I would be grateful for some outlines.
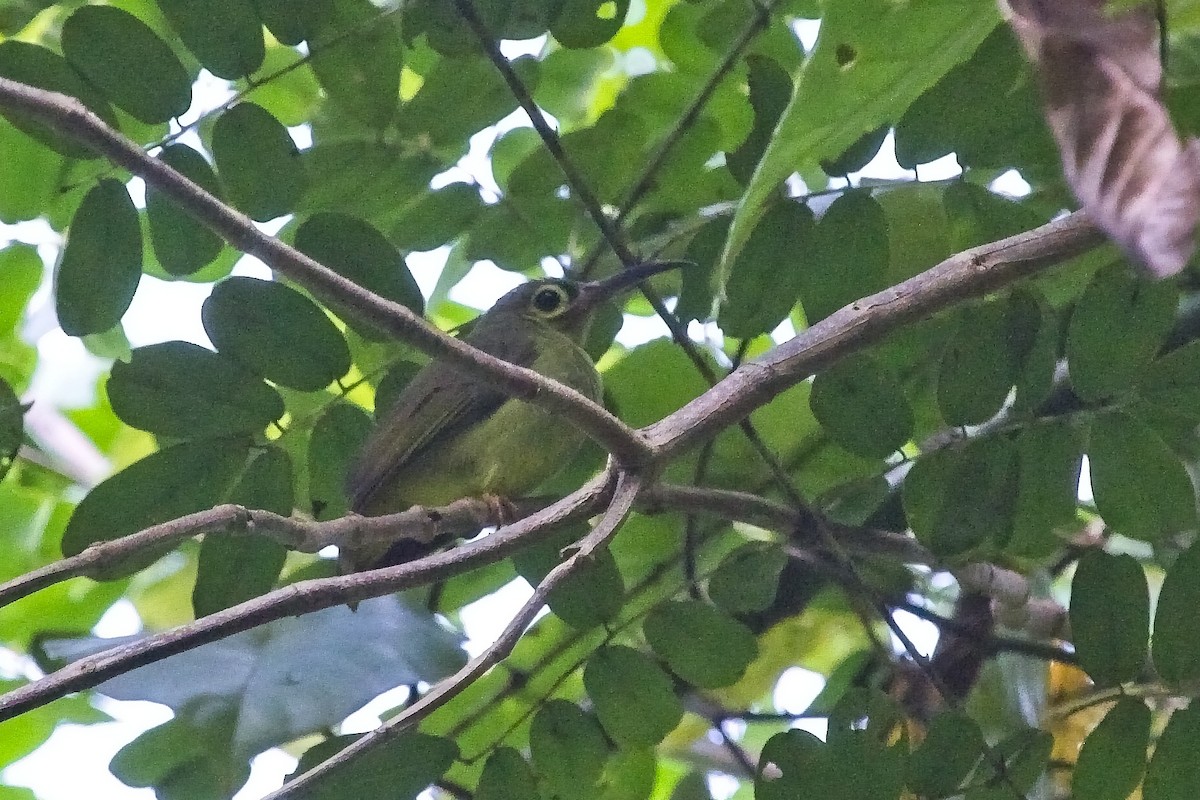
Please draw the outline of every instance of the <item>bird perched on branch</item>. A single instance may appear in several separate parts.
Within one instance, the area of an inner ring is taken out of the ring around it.
[[[369,516],[400,512],[414,505],[439,506],[467,496],[485,496],[503,505],[506,499],[522,496],[559,471],[584,442],[584,434],[568,421],[514,397],[436,357],[414,376],[368,438],[348,476],[347,491],[351,511]],[[681,265],[677,262],[652,262],[622,271],[602,281],[580,282],[563,279],[539,279],[511,290],[474,323],[465,341],[484,352],[552,378],[599,403],[602,397],[601,380],[594,363],[581,346],[597,307],[655,274]],[[346,572],[403,562],[428,552],[429,545],[403,540],[393,545],[344,550],[339,561]]]

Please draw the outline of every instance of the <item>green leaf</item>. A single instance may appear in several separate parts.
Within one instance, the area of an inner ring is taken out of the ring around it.
[[[283,44],[293,46],[307,39],[311,39],[318,25],[332,13],[333,0],[306,0],[302,3],[297,3],[292,0],[253,0],[258,16],[276,39]]]
[[[1006,544],[1006,552],[1014,556],[1030,558],[1046,557],[1058,550],[1064,543],[1054,530],[1069,525],[1075,517],[1082,460],[1082,441],[1078,432],[1069,422],[1053,421],[1028,426],[1021,433],[1017,442],[1019,473],[1012,537]]]
[[[222,610],[265,593],[272,588],[283,567],[287,552],[282,544],[257,534],[243,535],[206,535],[200,549],[196,581],[192,596],[192,604],[197,618]],[[261,509],[284,516],[291,516],[294,503],[292,464],[287,452],[273,446],[260,453],[246,469],[228,500],[249,509]]]
[[[374,406],[374,416],[377,421],[382,420],[388,411],[399,398],[403,390],[421,369],[422,365],[407,360],[403,360],[396,363],[387,371],[376,387]]]
[[[718,688],[731,685],[739,680],[747,667],[757,654],[757,642],[748,628],[700,600],[668,601],[654,609],[644,621],[643,628],[647,640],[654,650],[680,678],[700,688]]]
[[[312,39],[312,57],[309,63],[320,84],[334,104],[373,128],[383,130],[392,119],[399,105],[400,77],[404,54],[398,26],[389,23],[379,9],[368,0],[328,0],[331,12],[323,16]]]
[[[284,404],[279,394],[255,375],[227,357],[188,342],[173,341],[135,349],[129,362],[115,362],[107,387],[108,397],[117,416],[131,426],[161,435],[193,439],[237,433],[257,433],[284,414]]]
[[[1101,415],[1093,422],[1088,450],[1092,485],[1097,508],[1109,527],[1125,535],[1155,542],[1180,531],[1194,528],[1196,523],[1195,492],[1186,469],[1157,433],[1146,424],[1124,413],[1117,412]]]
[[[920,458],[904,480],[903,501],[909,524],[918,538],[941,557],[956,556],[978,547],[1004,544],[1011,538],[1018,487],[1015,446],[1007,439],[997,437],[974,440],[959,451],[940,450]]]
[[[1048,732],[1033,728],[1024,728],[1017,731],[999,742],[992,750],[993,756],[1002,760],[1003,768],[987,781],[987,785],[996,788],[1001,797],[1011,797],[1014,790],[1022,794],[1029,791],[1046,769],[1054,742],[1053,736]],[[985,765],[995,764],[994,758],[988,760]]]
[[[719,268],[722,286],[732,277],[734,263],[757,227],[773,192],[795,171],[842,152],[865,133],[894,120],[922,93],[957,63],[970,55],[1000,20],[994,7],[960,3],[950,0],[898,5],[881,0],[836,4],[825,9],[817,44],[797,79],[792,97],[737,209]]]
[[[870,458],[887,458],[911,438],[914,428],[914,416],[900,383],[879,361],[868,354],[845,359],[815,377],[810,398],[810,406],[815,417],[834,441],[851,452]]]
[[[218,117],[212,132],[212,149],[221,180],[232,203],[257,222],[265,222],[294,211],[306,190],[308,181],[298,149],[285,128],[268,112],[256,104],[243,101]]]
[[[890,126],[884,125],[864,134],[834,159],[821,159],[821,168],[828,175],[836,177],[845,177],[852,173],[863,169],[877,155],[891,130]]]
[[[448,770],[458,756],[458,748],[452,740],[413,731],[405,731],[382,745],[366,751],[361,755],[331,770],[295,795],[304,800],[343,800],[348,797],[377,798],[395,798],[399,800],[413,800]],[[303,754],[294,776],[307,771],[359,739],[359,735],[331,737],[310,748]]]
[[[514,798],[534,798],[538,796],[536,778],[530,766],[519,752],[510,747],[499,747],[488,758],[473,796],[474,800],[510,800]]]
[[[43,144],[37,139],[23,133],[6,119],[0,117],[0,151],[7,155],[0,161],[0,221],[9,224],[36,218],[56,199],[60,174],[63,167],[63,159],[61,155]]]
[[[847,191],[837,198],[817,223],[808,258],[798,271],[801,290],[800,297],[808,324],[815,324],[851,302],[879,291],[886,286],[889,261],[889,246],[887,222],[881,207],[867,191]]]
[[[827,781],[821,781],[828,769],[824,768],[826,744],[809,732],[797,728],[773,735],[767,742],[761,753],[755,778],[755,797],[759,800],[792,800],[797,797],[819,796]]]
[[[235,758],[228,752],[233,723],[230,714],[206,714],[197,710],[189,709],[167,722],[147,730],[117,752],[109,763],[109,770],[126,785],[139,788],[155,788],[163,798],[184,797],[197,800],[220,800],[233,794],[244,785],[250,774],[249,758]]]
[[[946,422],[952,425],[972,425],[985,422],[999,411],[1010,391],[1015,379],[1013,363],[1008,345],[1009,322],[1006,304],[994,302],[964,306],[960,311],[958,326],[949,339],[940,362],[937,385],[938,405]]]
[[[797,301],[801,287],[797,263],[817,265],[808,255],[814,228],[812,215],[806,205],[790,200],[781,200],[774,204],[762,218],[729,272],[725,287],[727,301],[721,308],[717,323],[727,335],[739,338],[751,338],[774,329],[788,314]]]
[[[663,740],[679,723],[683,715],[683,705],[675,694],[671,679],[653,660],[638,651],[622,646],[606,646],[595,652],[588,661],[583,676],[584,685],[595,706],[596,712],[605,730],[620,747],[631,749],[653,747]]]
[[[345,477],[348,466],[357,455],[372,425],[370,417],[359,407],[346,403],[338,403],[333,405],[318,419],[313,428],[308,447],[309,486],[312,514],[319,520],[333,519],[345,515],[348,510],[344,490]]]
[[[1200,705],[1191,704],[1188,708],[1175,711],[1171,716],[1164,731],[1158,739],[1146,772],[1143,788],[1143,800],[1185,800],[1196,797],[1200,791],[1200,761],[1195,756],[1200,747]]]
[[[1149,627],[1149,603],[1146,577],[1140,564],[1130,555],[1113,555],[1097,550],[1090,550],[1079,562],[1072,583],[1070,607],[1070,621],[1076,650],[1081,666],[1099,686],[1113,686],[1135,679],[1145,665]]]
[[[158,0],[159,6],[184,43],[202,65],[218,77],[230,80],[245,77],[256,71],[263,61],[265,50],[262,26],[256,15],[251,0]]]
[[[43,89],[61,93],[77,98],[109,125],[116,125],[112,110],[99,92],[82,78],[61,56],[41,46],[14,40],[0,42],[0,76]],[[4,115],[15,127],[58,153],[71,158],[89,159],[99,157],[97,153],[73,137],[59,133],[48,126],[23,115],[5,110]]]
[[[140,280],[142,267],[142,241],[137,212],[124,185],[113,179],[104,179],[88,192],[74,216],[55,279],[56,295],[56,311],[62,330],[73,337],[107,331],[118,323],[131,302]]]
[[[961,712],[950,710],[938,714],[929,726],[925,739],[913,754],[908,766],[907,786],[919,796],[942,797],[954,795],[986,751],[987,746],[977,723]]]
[[[709,579],[708,594],[715,605],[730,614],[738,614],[765,610],[774,601],[778,590],[780,575],[787,563],[787,556],[773,543],[750,542],[740,547],[727,555]]]
[[[585,630],[612,620],[622,608],[625,594],[622,578],[610,550],[604,549],[585,562],[549,595],[548,604],[554,613],[573,627]],[[561,561],[560,550],[586,534],[586,526],[570,526],[548,540],[523,549],[513,556],[513,563],[518,573],[532,585],[537,585]]]
[[[0,481],[4,477],[15,460],[24,436],[23,417],[26,410],[8,382],[0,378]]]
[[[1138,396],[1150,404],[1193,421],[1200,422],[1200,342],[1191,342],[1155,360],[1135,387]]]
[[[151,124],[166,122],[185,113],[191,104],[191,78],[168,46],[141,20],[124,10],[108,6],[83,6],[72,13],[62,25],[62,47],[67,61],[117,105],[141,121]]]
[[[227,355],[277,384],[308,392],[321,390],[345,374],[351,366],[349,349],[342,334],[320,307],[299,292],[279,282],[234,276],[218,283],[201,309],[205,330],[222,355]]]
[[[295,235],[295,246],[301,251],[359,285],[387,299],[402,304],[417,313],[423,312],[423,297],[402,256],[390,242],[372,226],[360,219],[340,214],[320,213],[312,216],[300,226]]]
[[[1200,617],[1196,612],[1200,598],[1200,546],[1194,544],[1178,557],[1167,573],[1158,597],[1155,615],[1152,645],[1153,658],[1156,670],[1163,680],[1177,684],[1190,683],[1200,677]]]
[[[146,212],[154,252],[167,274],[180,276],[193,274],[214,260],[223,248],[224,242],[217,234],[184,211],[152,184],[148,184],[146,191]],[[202,155],[186,145],[172,144],[164,147],[158,159],[219,199],[222,195],[221,187],[211,167]]]
[[[1152,715],[1144,701],[1133,697],[1122,697],[1110,710],[1082,744],[1072,777],[1072,796],[1092,800],[1125,800],[1137,787],[1145,773]]]
[[[463,183],[454,183],[420,196],[404,209],[391,229],[391,240],[401,251],[424,251],[431,250],[451,242],[467,231],[484,206],[476,187]]]
[[[25,313],[29,300],[40,284],[43,271],[43,263],[36,249],[29,245],[13,244],[0,250],[0,275],[4,276],[0,284],[0,336],[8,335],[16,331],[17,327]]]
[[[1075,306],[1070,322],[1066,349],[1072,385],[1079,396],[1088,401],[1099,401],[1125,392],[1145,372],[1174,322],[1179,290],[1169,282],[1155,282],[1138,276],[1123,262],[1115,262],[1097,272]]]
[[[773,59],[765,56],[753,54],[746,57],[746,62],[749,68],[747,83],[749,91],[749,101],[754,113],[754,120],[751,132],[737,150],[726,155],[726,160],[730,171],[740,183],[745,184],[751,177],[755,167],[769,143],[776,125],[790,98],[792,90],[792,79],[788,72]]]
[[[65,556],[77,555],[92,543],[116,539],[155,524],[210,508],[223,498],[243,467],[248,445],[241,439],[206,439],[182,443],[153,453],[107,479],[91,490],[75,509],[63,535],[62,551]],[[166,550],[156,548],[97,571],[93,576],[98,579],[110,579],[134,572],[158,559]]]
[[[630,6],[630,0],[562,0],[561,9],[550,26],[550,31],[554,38],[565,47],[578,49],[597,47],[610,40],[622,26]]]
[[[533,718],[529,733],[529,744],[535,769],[554,796],[569,800],[580,800],[594,796],[595,788],[608,757],[608,746],[603,733],[595,718],[585,713],[576,705],[565,700],[551,699],[543,704]]]

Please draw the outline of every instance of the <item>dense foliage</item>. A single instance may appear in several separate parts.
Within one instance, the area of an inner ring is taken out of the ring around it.
[[[628,517],[610,546],[575,569],[510,656],[397,737],[323,774],[304,796],[546,798],[693,800],[736,790],[736,797],[902,798],[1191,798],[1199,795],[1200,709],[1184,708],[1200,676],[1196,470],[1200,460],[1200,333],[1195,272],[1161,283],[1141,277],[1114,246],[1081,246],[1055,266],[999,287],[963,278],[965,289],[917,320],[878,315],[879,338],[854,338],[884,292],[964,250],[1037,228],[1073,206],[1028,63],[993,3],[982,0],[385,0],[117,0],[104,4],[0,0],[0,77],[73,96],[160,161],[355,284],[451,330],[479,313],[452,298],[489,280],[482,261],[518,275],[608,275],[635,256],[695,261],[624,305],[626,318],[669,308],[676,335],[625,347],[615,310],[597,323],[587,345],[603,370],[606,406],[631,427],[650,426],[694,400],[736,368],[828,323],[851,331],[747,418],[663,464],[661,482],[748,493],[748,513],[651,500]],[[142,181],[92,150],[81,134],[14,111],[0,94],[0,223],[42,220],[56,233],[48,244],[0,226],[0,327],[0,579],[8,580],[142,530],[226,504],[325,522],[345,515],[344,472],[373,421],[427,356],[373,327],[373,317],[283,269],[270,280],[233,273],[241,254],[155,180]],[[12,711],[0,697],[0,767],[38,749],[60,722],[103,722],[93,695],[164,703],[175,715],[120,750],[109,767],[121,781],[168,798],[228,798],[244,784],[255,755],[282,746],[308,770],[349,744],[338,723],[383,691],[409,685],[411,702],[465,665],[461,610],[515,580],[541,581],[588,526],[579,518],[500,561],[348,608],[299,606],[232,635],[186,640],[178,655],[128,663],[100,687],[82,681]],[[303,552],[223,517],[196,537],[129,550],[0,607],[0,682],[7,691],[123,642],[95,637],[91,629],[116,602],[132,604],[149,636],[198,620],[235,618],[260,597],[336,574],[335,558]],[[161,340],[131,348],[122,321],[136,291],[158,280],[212,287],[199,315],[208,343]],[[106,363],[87,405],[59,409],[35,393],[39,338],[56,325]],[[1169,6],[1168,105],[1184,132],[1200,126],[1200,11],[1183,1]],[[538,495],[567,496],[604,467],[603,450],[592,443]],[[805,709],[773,691],[793,666],[825,676],[825,691]],[[938,650],[925,658],[903,637],[915,613],[939,626]],[[886,180],[858,174],[882,151],[909,172]],[[513,112],[533,102],[555,121],[550,141]],[[960,173],[928,181],[929,163],[953,155]],[[531,54],[501,59],[481,28]],[[440,265],[423,294],[409,267]],[[1003,195],[1017,173],[1030,190]],[[30,796],[0,785],[0,799]]]

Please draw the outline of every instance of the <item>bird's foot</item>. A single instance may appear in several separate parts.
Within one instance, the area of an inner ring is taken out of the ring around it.
[[[510,524],[516,521],[519,517],[518,509],[508,498],[488,493],[482,498],[488,506],[489,514],[489,522],[498,527]]]

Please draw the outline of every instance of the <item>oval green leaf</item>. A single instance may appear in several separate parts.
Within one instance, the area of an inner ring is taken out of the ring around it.
[[[812,212],[802,203],[787,199],[776,202],[760,220],[733,266],[725,288],[726,300],[719,314],[718,323],[727,335],[739,338],[749,338],[772,331],[789,313],[800,295],[799,270],[806,268],[820,268],[819,262],[809,257],[814,228]]]
[[[265,593],[273,587],[284,565],[288,551],[283,545],[262,535],[207,535],[201,544],[196,579],[192,595],[193,609],[197,618],[222,610]],[[290,516],[294,506],[293,473],[290,457],[280,448],[270,447],[259,454],[246,469],[228,500],[249,509],[261,509],[284,516]]]
[[[818,374],[814,380],[810,397],[810,407],[817,420],[835,442],[851,452],[870,458],[885,458],[900,448],[913,435],[914,415],[898,380],[875,359],[867,354],[849,358]]]
[[[346,515],[348,509],[344,487],[345,477],[348,466],[358,453],[372,425],[370,417],[360,407],[345,403],[339,403],[330,407],[315,423],[309,440],[308,459],[310,503],[313,516],[322,521]]]
[[[205,330],[220,353],[228,356],[275,383],[302,391],[319,391],[344,375],[351,366],[349,349],[342,334],[320,307],[299,292],[279,282],[234,276],[218,283],[202,307],[202,318]]]
[[[152,246],[160,264],[167,273],[178,276],[190,275],[213,261],[221,251],[224,243],[217,234],[184,211],[152,184],[148,184],[146,191],[146,210]],[[218,179],[207,161],[200,153],[185,145],[173,144],[164,147],[158,159],[219,199],[222,195]]]
[[[87,5],[78,9],[67,18],[62,27],[62,46],[65,58],[86,78],[117,105],[139,120],[151,124],[166,122],[186,112],[191,104],[191,78],[170,48],[145,23],[126,11],[115,7]]]
[[[510,747],[498,747],[487,760],[473,796],[475,800],[510,800],[514,798],[534,798],[538,797],[536,778],[530,766],[519,752]]]
[[[646,639],[654,650],[680,678],[700,688],[718,688],[731,685],[741,678],[747,667],[757,655],[757,641],[748,628],[710,605],[694,600],[665,602],[648,615],[643,626]]]
[[[74,216],[55,279],[56,311],[63,331],[73,336],[101,333],[115,327],[127,309],[137,288],[142,272],[142,237],[137,211],[124,185],[115,179],[104,179],[87,193]]]
[[[709,579],[708,594],[715,605],[731,614],[750,613],[768,608],[775,599],[778,590],[780,576],[787,563],[787,557],[778,546],[770,543],[751,542],[740,547],[727,555]]]
[[[1092,549],[1080,560],[1073,578],[1069,613],[1074,642],[1080,665],[1099,686],[1114,686],[1134,679],[1145,665],[1149,627],[1149,603],[1146,577],[1140,564],[1130,555],[1114,555]]]
[[[220,177],[231,201],[241,210],[256,221],[265,222],[294,211],[306,189],[308,181],[299,151],[285,128],[268,111],[253,103],[243,101],[220,116],[213,127],[212,148]]]
[[[24,437],[23,420],[26,407],[21,404],[17,396],[8,382],[0,377],[0,480],[4,477],[14,461]]]
[[[319,24],[331,14],[334,0],[306,0],[302,3],[298,3],[293,0],[253,0],[258,16],[277,40],[286,45],[293,46],[313,36]]]
[[[611,39],[623,25],[630,6],[630,0],[563,0],[559,13],[550,25],[550,32],[559,43],[568,48],[587,48],[598,47]]]
[[[351,797],[364,798],[415,798],[449,770],[459,755],[457,744],[448,739],[414,731],[405,731],[330,770],[298,793],[305,800],[344,800]],[[358,739],[359,735],[344,735],[329,738],[309,748],[301,757],[294,775],[298,775],[329,759]]]
[[[263,63],[265,48],[262,26],[256,15],[251,0],[158,0],[158,5],[183,42],[203,66],[218,77],[232,80],[250,75]]]
[[[1148,367],[1174,322],[1179,290],[1170,282],[1156,282],[1135,275],[1125,262],[1116,262],[1098,271],[1076,304],[1070,320],[1066,350],[1072,386],[1078,395],[1087,401],[1098,401],[1126,392]]]
[[[1144,701],[1133,697],[1122,697],[1083,742],[1072,776],[1072,796],[1092,800],[1126,800],[1142,780],[1146,767],[1151,721],[1151,713]]]
[[[107,479],[91,490],[75,509],[63,535],[62,550],[65,557],[77,554],[93,543],[117,539],[152,525],[209,508],[223,500],[244,466],[248,448],[245,440],[225,438],[186,442],[153,453]],[[148,553],[141,553],[117,565],[105,566],[102,573],[92,573],[99,579],[118,577],[141,569],[174,547],[174,543]]]
[[[107,387],[109,399],[117,416],[131,426],[160,435],[192,439],[238,433],[256,433],[282,416],[285,410],[283,400],[276,391],[232,359],[188,342],[172,341],[135,349],[129,362],[115,362]]]
[[[1019,557],[1036,558],[1048,556],[1063,546],[1062,537],[1055,535],[1056,528],[1069,526],[1075,515],[1082,462],[1082,441],[1078,431],[1068,422],[1058,421],[1027,426],[1017,442],[1019,475],[1012,536],[1005,546],[1008,553]]]
[[[585,630],[612,620],[621,610],[625,594],[623,579],[610,550],[605,549],[596,553],[594,558],[585,561],[565,580],[550,593],[547,603],[556,615],[574,628]],[[527,548],[514,555],[513,562],[518,573],[533,585],[538,584],[561,560],[560,550],[585,535],[586,526],[566,526],[565,530],[546,541]]]
[[[882,208],[868,192],[848,191],[836,199],[816,224],[809,260],[798,268],[801,301],[808,324],[812,325],[853,301],[879,291],[886,286],[890,254],[887,222]]]
[[[1152,650],[1154,665],[1160,677],[1170,683],[1190,683],[1200,678],[1200,614],[1196,614],[1200,606],[1200,545],[1194,544],[1177,558],[1168,571],[1159,594],[1155,614]]]
[[[1193,703],[1187,708],[1173,713],[1165,729],[1157,741],[1154,753],[1148,766],[1143,786],[1143,800],[1190,800],[1200,795],[1200,760],[1195,756],[1200,750],[1200,704]]]
[[[1194,527],[1196,523],[1195,492],[1187,471],[1177,457],[1152,428],[1124,413],[1110,413],[1101,416],[1093,423],[1088,451],[1092,485],[1097,508],[1108,526],[1125,535],[1151,541]]]
[[[946,422],[952,425],[975,425],[988,420],[998,412],[1015,382],[1007,344],[1007,324],[1006,305],[997,301],[967,306],[960,310],[958,329],[950,336],[939,366],[937,384],[938,405]]]
[[[399,251],[374,227],[358,218],[336,213],[318,213],[302,223],[295,235],[295,246],[301,251],[359,285],[387,299],[401,304],[420,314],[423,310],[423,298]]]
[[[77,98],[109,124],[116,124],[112,110],[97,90],[81,78],[63,57],[43,47],[15,40],[0,42],[0,76],[43,89],[61,93]],[[74,158],[95,159],[99,154],[71,137],[57,132],[42,123],[6,110],[4,114],[18,129],[63,155]]]
[[[1148,403],[1177,415],[1181,415],[1194,422],[1200,422],[1200,342],[1191,342],[1154,361],[1136,387],[1137,394]]]
[[[310,65],[319,83],[334,104],[373,128],[382,130],[391,121],[399,105],[399,86],[404,53],[399,27],[382,19],[380,9],[367,0],[333,0],[330,14],[315,27]],[[345,35],[352,30],[353,36]]]
[[[580,800],[594,796],[596,786],[608,757],[608,746],[603,733],[595,718],[586,714],[576,705],[564,700],[552,699],[542,705],[532,720],[529,733],[529,743],[534,767],[554,796],[569,800]]]
[[[672,680],[652,659],[640,652],[624,646],[608,646],[596,651],[589,660],[583,674],[584,686],[593,702],[601,724],[619,746],[630,749],[653,747],[663,740],[681,721],[684,708],[674,691]]]
[[[940,713],[930,725],[925,739],[913,754],[908,764],[908,787],[921,797],[947,797],[953,795],[974,768],[986,751],[987,746],[978,724],[963,713],[951,710]]]

